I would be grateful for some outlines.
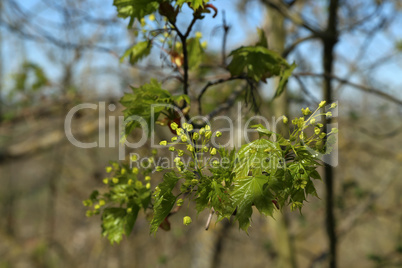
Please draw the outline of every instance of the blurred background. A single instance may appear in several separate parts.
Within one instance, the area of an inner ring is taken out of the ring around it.
[[[106,128],[110,118],[122,115],[118,101],[131,85],[138,86],[155,76],[174,93],[179,84],[167,78],[175,74],[167,63],[163,50],[154,50],[150,58],[133,67],[125,61],[120,62],[120,57],[137,39],[132,30],[127,30],[128,21],[118,18],[112,0],[0,0],[0,267],[312,267],[327,267],[335,248],[337,267],[402,267],[402,72],[402,2],[398,0],[363,0],[335,1],[223,0],[211,1],[220,10],[215,20],[209,15],[195,26],[193,34],[199,30],[207,44],[208,64],[215,64],[221,60],[223,39],[227,36],[225,51],[257,42],[257,27],[264,29],[270,47],[298,65],[288,84],[286,93],[272,103],[276,80],[258,86],[259,113],[269,118],[273,115],[299,116],[301,107],[313,108],[330,93],[330,98],[338,103],[338,115],[334,121],[339,127],[338,166],[320,171],[325,180],[316,183],[320,199],[311,197],[301,213],[286,210],[274,219],[267,219],[255,213],[248,235],[229,222],[213,223],[209,231],[203,229],[209,213],[194,214],[193,209],[183,210],[170,218],[172,227],[168,233],[161,230],[154,236],[150,236],[148,223],[144,215],[140,215],[131,235],[118,245],[111,245],[101,234],[99,217],[86,218],[83,203],[93,189],[101,189],[106,167],[110,160],[118,161],[118,148],[111,146],[107,130],[104,138],[98,132],[98,110],[85,109],[75,114],[72,121],[72,132],[77,139],[85,143],[107,139],[106,146],[87,149],[74,147],[65,137],[64,120],[69,110],[78,104],[85,103],[118,105],[115,111],[106,110]],[[207,114],[232,95],[238,81],[210,89],[203,97],[203,108]],[[194,100],[206,82],[218,79],[226,73],[221,70],[204,72],[198,70],[191,73],[192,85],[189,96]],[[179,26],[186,27],[191,14],[188,9],[179,21]],[[193,224],[184,227],[181,219],[188,214],[193,217]],[[235,117],[237,107],[233,106],[220,113]],[[161,127],[157,138],[169,138],[169,131]],[[160,28],[159,18],[145,22],[151,27]],[[254,110],[249,108],[242,112],[243,120],[253,115]],[[338,38],[328,41],[324,35],[338,32]],[[151,155],[147,147],[132,152]],[[329,60],[334,64],[330,73],[324,64]],[[244,96],[240,95],[235,99],[244,104]],[[191,114],[196,115],[198,110],[194,104]],[[333,196],[328,202],[328,192]]]

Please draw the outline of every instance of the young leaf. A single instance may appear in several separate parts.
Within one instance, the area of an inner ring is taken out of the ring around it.
[[[263,170],[269,174],[275,174],[278,167],[280,157],[281,157],[280,151],[280,147],[278,143],[270,141],[266,139],[261,138],[250,143],[242,146],[238,153],[238,160],[234,167],[234,171],[236,175],[236,178],[249,176],[249,174],[256,175],[262,175]]]
[[[148,15],[154,12],[158,9],[159,5],[158,0],[114,0],[112,5],[116,6],[118,14],[118,17],[125,18],[130,17],[131,19],[129,25],[129,27],[131,27],[133,23],[135,18],[139,20],[140,20],[147,15]]]
[[[289,78],[291,75],[293,71],[297,66],[294,62],[292,65],[285,69],[281,71],[280,78],[280,80],[274,96],[274,98],[279,97],[282,93],[284,90]]]
[[[289,64],[279,54],[264,47],[260,46],[249,46],[247,47],[242,47],[231,52],[230,56],[233,56],[232,60],[228,66],[228,68],[232,76],[241,75],[245,71],[248,77],[249,77],[256,81],[256,82],[261,81],[265,82],[267,77],[268,78],[274,75],[280,75],[285,69],[289,68]]]
[[[155,199],[154,210],[154,215],[151,224],[150,232],[155,233],[160,225],[168,215],[172,209],[176,201],[176,196],[172,195],[172,191],[179,179],[173,171],[168,173],[164,174],[163,181],[159,186],[160,192],[156,195]]]
[[[202,61],[202,58],[204,51],[200,43],[200,39],[198,38],[191,38],[187,40],[188,57],[189,67],[190,69],[194,69],[198,68],[198,67]]]
[[[252,212],[252,207],[254,204],[260,212],[265,215],[272,216],[274,208],[272,201],[274,197],[270,192],[266,184],[268,183],[268,176],[256,176],[252,177],[248,176],[247,177],[243,177],[236,180],[234,189],[231,195],[237,208],[236,218],[239,222],[239,227],[246,231],[250,225],[251,218]]]
[[[135,45],[127,50],[126,51],[120,59],[120,62],[123,62],[124,58],[126,58],[128,55],[130,58],[130,64],[133,65],[143,58],[149,55],[151,51],[152,46],[150,41],[142,41],[144,42],[140,42]]]

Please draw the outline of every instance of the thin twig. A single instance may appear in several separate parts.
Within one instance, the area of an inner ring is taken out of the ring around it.
[[[341,83],[346,84],[361,90],[365,92],[373,94],[395,103],[399,105],[402,105],[402,100],[397,99],[391,95],[389,94],[374,88],[366,86],[351,82],[351,81],[338,77],[334,75],[326,74],[322,73],[322,74],[306,72],[302,72],[293,74],[295,76],[302,76],[323,77],[328,77],[335,80],[339,81]]]
[[[234,80],[243,79],[248,79],[244,76],[231,76],[233,77],[224,78],[211,82],[211,81],[207,83],[201,91],[197,99],[199,107],[198,107],[200,116],[202,113],[202,108],[201,101],[202,97],[209,87],[219,84]]]
[[[215,211],[214,208],[211,208],[208,218],[206,223],[205,230],[208,230],[212,219],[212,217]]]

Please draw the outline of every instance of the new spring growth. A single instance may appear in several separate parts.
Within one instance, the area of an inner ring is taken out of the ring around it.
[[[319,105],[319,108],[321,108],[325,106],[326,102],[327,101],[321,101]]]
[[[212,155],[216,155],[217,151],[216,148],[212,148],[210,154]]]
[[[283,116],[283,123],[286,124],[288,123],[288,118],[285,116]]]
[[[167,141],[165,140],[163,141],[162,142],[161,140],[160,145],[165,146],[167,145]]]
[[[178,126],[178,124],[174,122],[173,123],[172,122],[170,126],[172,130],[177,130]]]
[[[178,207],[182,206],[184,202],[183,199],[179,198],[181,199],[178,199],[176,203]]]
[[[312,112],[309,108],[310,107],[308,107],[304,109],[302,108],[301,110],[304,116],[307,116],[313,113]]]
[[[183,223],[184,225],[188,225],[192,223],[192,221],[191,217],[187,216],[186,215],[183,219]]]

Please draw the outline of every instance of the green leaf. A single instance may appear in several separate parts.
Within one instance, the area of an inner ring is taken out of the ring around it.
[[[151,224],[150,232],[155,233],[162,222],[168,215],[172,209],[175,203],[177,198],[172,193],[172,191],[175,186],[180,178],[176,176],[175,172],[171,172],[164,174],[163,181],[159,186],[160,191],[155,198],[154,211],[154,215]]]
[[[200,43],[200,39],[198,38],[189,38],[187,42],[188,56],[188,60],[189,68],[192,69],[196,69],[201,64],[204,51]]]
[[[131,116],[135,116],[144,119],[147,124],[148,129],[148,133],[150,136],[151,121],[152,117],[157,120],[161,112],[165,110],[170,108],[173,103],[172,96],[168,91],[161,88],[161,84],[155,79],[151,79],[150,83],[145,84],[138,88],[133,88],[133,94],[125,94],[120,101],[121,104],[127,108],[123,112],[126,119],[130,119]],[[133,129],[141,126],[140,122],[134,118],[132,121],[128,120],[126,126],[125,131],[125,135],[128,135]]]
[[[248,176],[247,177],[243,177],[236,180],[235,183],[234,189],[231,195],[237,208],[236,218],[239,222],[239,227],[246,231],[250,225],[252,212],[252,206],[255,205],[258,210],[263,214],[267,216],[272,216],[274,208],[272,201],[274,197],[269,190],[267,186],[268,180],[268,176],[256,176],[252,177]]]
[[[279,75],[283,73],[283,71],[289,68],[289,64],[277,53],[273,51],[269,50],[265,47],[261,46],[249,46],[247,47],[242,47],[231,52],[232,60],[228,66],[230,73],[234,76],[240,75],[246,72],[247,76],[256,81],[256,82],[261,81],[265,82],[266,78],[268,78],[275,75]]]
[[[278,143],[267,140],[267,139],[262,138],[249,143],[242,146],[238,153],[238,159],[236,165],[235,163],[234,171],[236,175],[236,178],[249,176],[262,175],[262,172],[266,172],[269,174],[275,174],[276,170],[278,169],[279,161],[281,157],[281,151],[280,147]]]
[[[129,27],[131,27],[133,23],[135,18],[139,20],[140,20],[147,15],[153,13],[158,10],[159,5],[159,1],[157,0],[114,0],[112,5],[116,6],[118,14],[119,17],[124,18],[130,17],[131,19],[130,20]]]
[[[208,3],[208,0],[177,0],[176,2],[176,6],[177,5],[181,7],[184,3],[189,3],[194,10],[198,9],[200,6],[203,7],[204,3]]]
[[[103,236],[107,236],[108,240],[113,244],[114,242],[118,243],[122,240],[122,236],[125,234],[126,216],[126,209],[122,208],[106,208],[103,213],[102,216],[102,234]]]
[[[263,29],[259,28],[257,28],[257,32],[259,37],[258,43],[257,41],[256,46],[260,46],[263,47],[268,48],[268,43],[267,38],[265,34],[265,31]]]
[[[128,237],[130,235],[132,231],[138,215],[140,208],[137,204],[134,203],[129,205],[129,209],[130,208],[133,210],[129,213],[127,213],[126,220],[125,231],[125,233]]]
[[[127,50],[126,51],[120,59],[120,62],[124,62],[123,61],[128,55],[130,58],[130,64],[133,65],[143,58],[149,55],[151,51],[152,46],[150,41],[144,41],[138,43],[132,47]]]
[[[281,71],[280,76],[280,80],[274,96],[274,99],[280,96],[283,92],[287,83],[289,78],[291,75],[293,71],[297,66],[294,62],[290,67],[285,69]]]

